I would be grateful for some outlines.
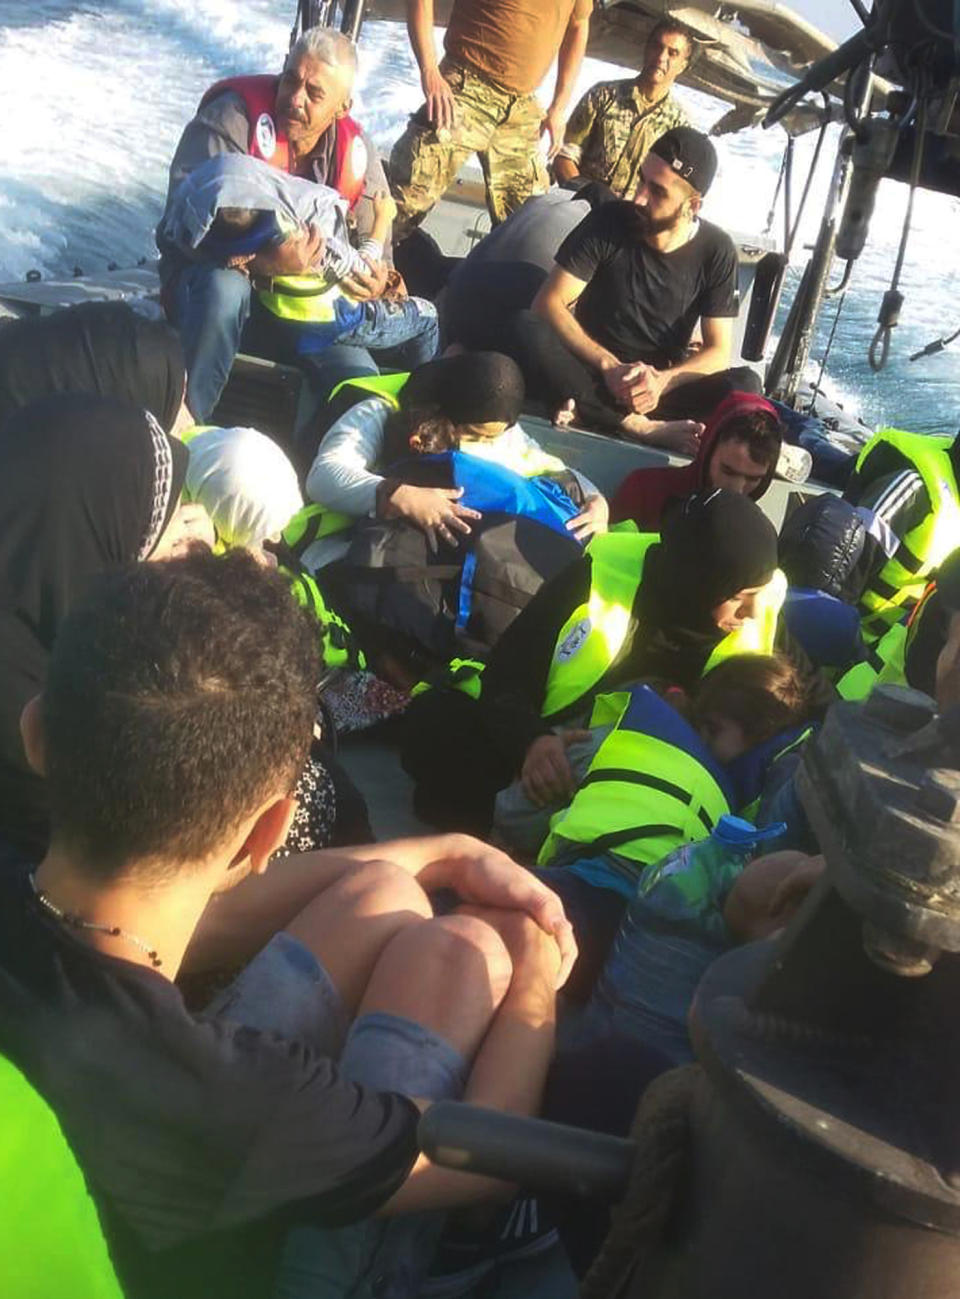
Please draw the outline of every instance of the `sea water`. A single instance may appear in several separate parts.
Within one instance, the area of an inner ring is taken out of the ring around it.
[[[203,90],[219,77],[278,68],[286,51],[295,0],[0,0],[0,282],[19,279],[34,268],[44,274],[101,271],[111,262],[124,267],[155,254],[152,235],[165,195],[168,162]],[[868,368],[867,349],[894,263],[907,196],[906,186],[883,182],[869,239],[843,306],[828,369],[830,391],[873,424],[888,423],[915,430],[952,432],[960,428],[960,339],[952,349],[911,364],[907,357],[926,343],[960,326],[960,255],[957,238],[960,200],[919,192],[901,286],[906,300],[887,369],[877,376]],[[417,72],[403,24],[368,22],[362,32],[355,114],[386,152],[422,99]],[[717,140],[721,166],[704,215],[738,233],[758,233],[765,228],[785,140],[781,131],[756,129]],[[836,129],[832,127],[793,256],[799,267],[816,229],[832,163]],[[695,123],[706,130],[725,110],[717,100],[681,88],[678,94]],[[630,72],[586,59],[576,89],[577,96],[595,82]],[[814,140],[809,136],[798,143],[794,191],[799,191]],[[819,362],[836,306],[827,306],[815,343],[812,361]]]

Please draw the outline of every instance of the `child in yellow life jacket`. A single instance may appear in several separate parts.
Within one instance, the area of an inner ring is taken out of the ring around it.
[[[805,739],[811,707],[810,694],[799,671],[782,655],[737,655],[726,660],[706,676],[689,704],[678,691],[662,698],[648,684],[598,698],[589,743],[569,748],[568,756],[578,769],[578,789],[568,807],[550,817],[550,829],[539,855],[543,878],[561,895],[576,932],[581,954],[567,990],[576,1001],[589,995],[626,907],[645,871],[681,845],[708,836],[721,817],[757,803],[770,765]],[[498,830],[516,852],[517,785],[498,798]]]
[[[253,157],[223,153],[191,171],[176,190],[163,220],[162,237],[193,259],[246,272],[258,290],[258,303],[292,334],[296,355],[310,356],[339,341],[348,341],[375,351],[405,347],[405,363],[412,368],[434,357],[439,337],[436,310],[430,302],[406,296],[395,273],[394,291],[374,300],[358,301],[347,288],[350,277],[382,259],[396,208],[388,194],[374,197],[375,223],[371,236],[355,249],[347,238],[346,202],[331,188],[288,174]]]

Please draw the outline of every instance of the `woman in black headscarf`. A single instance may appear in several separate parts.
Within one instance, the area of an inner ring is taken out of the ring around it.
[[[213,545],[213,528],[200,505],[179,502],[188,466],[187,447],[163,431],[152,415],[127,403],[81,395],[63,395],[26,407],[0,427],[0,858],[6,848],[34,858],[45,850],[48,830],[43,781],[28,767],[20,739],[20,717],[26,703],[42,690],[48,656],[60,624],[94,577],[132,562],[171,558],[193,543]],[[348,781],[335,782],[330,763],[319,751],[309,759],[297,786],[298,810],[284,849],[296,852],[371,839],[365,805]]]
[[[638,628],[629,652],[610,669],[617,682],[651,676],[686,689],[694,687],[716,645],[745,619],[754,616],[755,597],[777,570],[777,530],[752,499],[720,489],[688,497],[667,511],[661,523],[660,543],[649,550],[644,561],[643,578],[635,605]]]
[[[155,417],[132,405],[89,395],[56,396],[23,409],[0,425],[0,838],[24,850],[43,846],[47,834],[43,783],[27,766],[20,741],[19,718],[25,703],[42,688],[48,656],[60,623],[93,577],[133,561],[169,556],[198,531],[198,508],[179,506],[188,458],[186,447],[161,429]]]
[[[120,399],[149,410],[164,430],[175,434],[194,423],[184,404],[185,372],[182,350],[177,334],[164,322],[145,319],[124,302],[84,304],[5,325],[0,332],[0,425],[17,410],[57,393],[83,393]]]
[[[483,834],[490,828],[494,795],[519,773],[543,794],[572,792],[573,784],[563,741],[552,728],[584,725],[595,695],[645,678],[689,689],[697,682],[716,646],[756,612],[757,598],[777,569],[777,534],[772,524],[750,498],[725,491],[716,491],[683,501],[665,517],[660,542],[646,550],[639,587],[620,648],[596,683],[557,715],[542,716],[548,678],[562,628],[589,596],[593,577],[590,551],[543,586],[504,634],[488,660],[479,704],[453,691],[431,690],[417,698],[408,713],[403,764],[418,783],[415,797],[418,814],[436,824]]]

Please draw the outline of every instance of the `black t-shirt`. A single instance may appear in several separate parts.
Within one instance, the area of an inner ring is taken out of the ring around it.
[[[628,202],[607,203],[591,213],[565,240],[555,256],[558,265],[587,284],[576,305],[576,318],[588,335],[625,362],[641,360],[663,369],[681,360],[699,319],[738,316],[738,266],[736,250],[730,237],[714,224],[701,220],[695,236],[681,247],[665,254],[651,247],[639,235],[634,205]]]
[[[0,873],[0,1047],[53,1106],[97,1201],[126,1298],[201,1299],[264,1297],[271,1292],[277,1248],[285,1228],[298,1220],[331,1227],[364,1218],[401,1186],[416,1157],[417,1109],[408,1098],[371,1091],[340,1078],[335,1063],[293,1040],[189,1013],[176,986],[151,970],[95,951],[40,909],[24,868]]]

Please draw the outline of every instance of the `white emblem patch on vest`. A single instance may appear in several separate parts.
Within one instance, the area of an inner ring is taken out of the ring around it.
[[[269,160],[276,150],[277,141],[275,125],[271,116],[266,113],[261,113],[255,125],[254,136],[258,150],[265,160]]]
[[[351,142],[348,172],[352,177],[361,178],[365,176],[368,162],[368,151],[362,136],[356,135]]]
[[[590,618],[584,618],[577,623],[564,638],[557,648],[555,659],[560,662],[567,662],[578,652],[586,641],[592,628],[592,624]]]

